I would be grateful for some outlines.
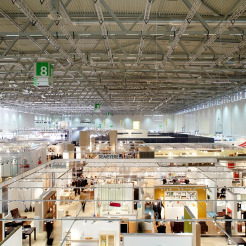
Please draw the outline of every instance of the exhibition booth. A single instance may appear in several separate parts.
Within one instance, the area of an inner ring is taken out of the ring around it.
[[[227,212],[231,212],[232,221],[231,226],[233,235],[241,235],[246,232],[243,220],[246,207],[243,200],[246,194],[245,189],[238,187],[233,174],[235,170],[228,168],[228,165],[220,165],[220,161],[215,158],[190,158],[157,159],[137,159],[133,161],[129,159],[118,160],[106,159],[71,159],[65,160],[57,159],[38,166],[2,183],[0,193],[2,202],[1,211],[4,215],[3,234],[8,230],[6,223],[16,221],[13,213],[18,208],[18,214],[28,217],[22,221],[28,221],[39,237],[42,232],[46,230],[45,221],[48,209],[52,211],[52,219],[59,229],[62,236],[57,240],[64,245],[79,245],[83,243],[87,245],[120,245],[121,240],[124,245],[132,245],[132,239],[141,242],[145,238],[147,243],[152,239],[158,243],[162,236],[169,243],[177,244],[176,238],[184,237],[183,242],[187,241],[187,245],[199,246],[199,242],[194,243],[194,239],[200,238],[199,234],[204,235],[222,235],[226,229],[224,219]],[[214,163],[210,166],[199,166],[179,165],[183,163],[205,163]],[[86,185],[75,185],[75,181],[81,181],[86,180]],[[156,233],[161,226],[166,229],[160,235]],[[82,201],[86,202],[85,211],[82,211]],[[194,230],[194,225],[199,224],[200,228]],[[222,191],[223,186],[227,186],[226,190]],[[244,176],[239,169],[240,177]],[[85,198],[80,194],[87,194]],[[192,232],[189,225],[193,226]]]

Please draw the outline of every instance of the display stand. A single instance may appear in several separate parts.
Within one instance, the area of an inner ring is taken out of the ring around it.
[[[106,232],[108,233],[103,233],[99,235],[99,246],[115,246],[115,235],[114,233],[110,233]]]

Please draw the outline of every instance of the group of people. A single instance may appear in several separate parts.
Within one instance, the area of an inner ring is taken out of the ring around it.
[[[181,184],[179,179],[177,178],[173,178],[171,182],[175,185],[180,185]],[[163,185],[167,184],[167,180],[165,176],[162,180]],[[189,184],[190,182],[188,178],[185,178],[184,182],[185,184]]]
[[[60,154],[61,155],[56,154],[58,155],[52,154],[51,156],[51,160],[58,159],[62,159],[64,157]]]
[[[87,176],[85,179],[83,175],[82,175],[78,178],[73,180],[72,183],[73,188],[74,186],[75,196],[80,195],[80,192],[84,190],[84,189],[88,184]]]

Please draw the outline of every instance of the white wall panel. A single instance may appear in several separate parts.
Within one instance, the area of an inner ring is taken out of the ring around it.
[[[225,136],[235,136],[237,137],[246,136],[246,100],[242,100],[240,101],[232,102],[216,106],[187,113],[174,115],[174,121],[173,125],[174,127],[174,131],[181,132],[184,125],[185,127],[185,131],[194,134],[197,129],[200,134],[214,135],[217,132],[221,132]]]

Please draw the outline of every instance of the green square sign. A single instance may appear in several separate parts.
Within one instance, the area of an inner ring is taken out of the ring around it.
[[[40,77],[53,77],[53,65],[52,65],[48,62],[37,62],[36,64],[35,75],[33,76]]]

